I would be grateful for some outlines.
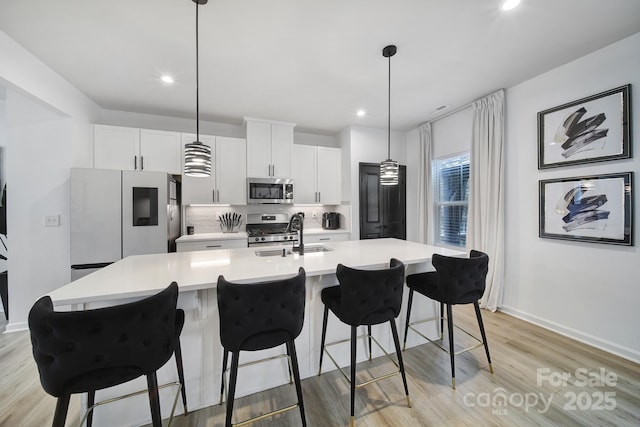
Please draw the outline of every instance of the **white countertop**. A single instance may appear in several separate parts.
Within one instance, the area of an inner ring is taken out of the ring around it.
[[[212,251],[199,251],[130,256],[49,293],[55,305],[66,305],[147,296],[162,290],[172,281],[177,281],[180,292],[215,288],[218,276],[223,275],[227,280],[247,282],[278,279],[296,274],[299,267],[304,267],[307,277],[334,273],[338,263],[357,268],[378,268],[388,264],[390,258],[394,257],[407,264],[419,263],[429,261],[434,253],[458,257],[464,252],[395,239],[373,239],[353,241],[334,242],[323,244],[333,250],[328,252],[308,253],[303,256],[297,255],[260,257],[255,255],[256,248],[225,249]]]
[[[183,235],[176,239],[176,243],[194,242],[203,241],[228,240],[247,240],[248,237],[246,232],[242,231],[230,233],[215,232],[217,233],[199,233],[191,235]]]

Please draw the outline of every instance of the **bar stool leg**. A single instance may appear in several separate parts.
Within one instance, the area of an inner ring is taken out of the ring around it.
[[[320,355],[319,364],[318,376],[321,374],[321,370],[323,359],[325,343],[328,315],[328,311],[329,311],[328,307],[325,305],[324,309],[322,330],[321,341]]]
[[[293,375],[295,383],[296,391],[298,399],[298,404],[300,411],[302,422],[302,426],[306,427],[306,420],[304,408],[303,399],[300,376],[298,366],[298,362],[296,350],[294,341],[293,340],[286,343],[287,347],[287,351],[290,355],[291,359],[291,367],[293,371]]]
[[[369,359],[370,362],[372,359],[372,327],[371,325],[367,325],[368,339]]]
[[[440,302],[440,339],[443,339],[444,323],[444,303],[442,302]]]
[[[185,381],[184,377],[182,356],[180,343],[180,339],[176,340],[176,344],[174,354],[175,352],[175,359],[178,373],[179,381],[181,385],[181,394],[183,403],[184,413],[186,415],[188,415],[188,411],[186,395]]]
[[[452,304],[446,304],[447,312],[447,319],[449,342],[449,349],[451,364],[452,386],[453,390],[456,388],[455,381],[455,363],[454,359],[455,355],[454,350],[454,334],[453,330],[454,324],[453,326]]]
[[[223,362],[221,379],[220,396],[219,404],[222,404],[223,400],[224,390],[225,372],[227,368],[228,360],[228,356],[229,352],[223,349]]]
[[[406,350],[406,344],[409,327],[410,321],[410,316],[412,305],[414,290],[410,288],[408,299],[407,310],[405,325],[404,335],[403,346],[403,350]]]
[[[153,427],[162,427],[162,421],[160,409],[159,393],[158,388],[156,372],[155,371],[147,375],[147,379],[149,399],[150,405],[151,410],[152,422]]]
[[[87,418],[86,423],[87,427],[91,427],[92,425],[93,414],[93,410],[92,406],[95,404],[95,391],[89,391],[87,394],[87,407],[89,411],[87,415]]]
[[[292,370],[292,361],[289,347],[285,342],[285,346],[287,357],[287,361],[289,377],[289,384],[293,384],[294,380],[293,381]]]
[[[480,308],[478,302],[474,302],[474,306],[483,342],[489,365],[490,371],[493,375],[493,370],[490,355],[486,336],[482,318]]]
[[[356,368],[356,350],[357,330],[357,326],[351,326],[351,352],[350,375],[350,394],[351,404],[350,423],[350,427],[354,427],[355,402],[356,374],[355,376]]]
[[[68,409],[70,399],[70,395],[64,395],[57,398],[57,400],[52,427],[64,427]]]
[[[233,352],[232,357],[230,374],[229,385],[229,392],[226,404],[226,418],[225,427],[232,427],[232,420],[234,400],[237,377],[239,361],[239,352]]]
[[[408,387],[406,377],[404,365],[403,363],[402,352],[400,347],[399,338],[396,325],[395,323],[395,319],[390,319],[390,323],[398,360],[398,363],[400,370],[404,386],[408,407],[412,407],[409,395]]]

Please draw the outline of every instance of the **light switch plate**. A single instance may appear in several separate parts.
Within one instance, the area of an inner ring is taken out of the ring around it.
[[[48,215],[44,217],[44,225],[48,227],[60,226],[59,219],[59,215]]]

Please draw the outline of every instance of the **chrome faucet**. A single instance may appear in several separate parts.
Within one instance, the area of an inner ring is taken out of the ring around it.
[[[304,255],[303,229],[304,219],[304,212],[300,212],[293,214],[290,220],[288,227],[289,231],[295,231],[296,227],[298,232],[299,238],[299,243],[297,248],[294,241],[292,250],[295,252],[299,252],[300,255]]]

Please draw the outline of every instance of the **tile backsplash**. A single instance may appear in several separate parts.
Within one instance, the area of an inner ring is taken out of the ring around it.
[[[304,225],[305,229],[322,229],[321,222],[323,212],[338,212],[340,215],[340,229],[350,230],[350,218],[351,206],[348,204],[325,206],[300,206],[276,205],[264,204],[266,205],[210,206],[183,206],[182,234],[186,234],[186,226],[194,226],[194,233],[207,233],[220,232],[221,230],[218,217],[226,213],[237,213],[242,215],[241,231],[245,231],[246,214],[273,213],[286,213],[290,215],[297,212],[304,212],[305,216]]]

